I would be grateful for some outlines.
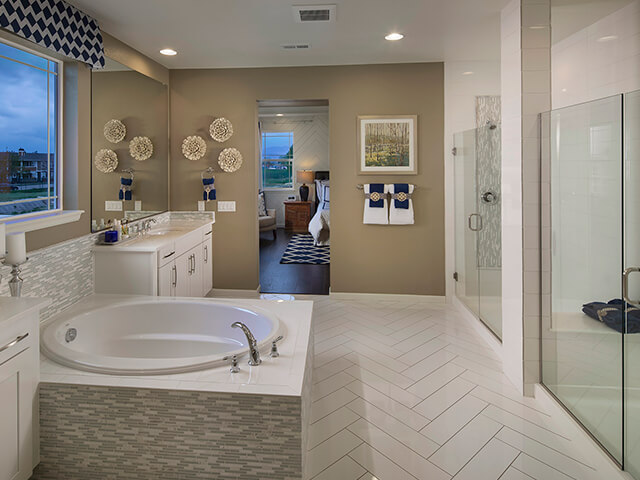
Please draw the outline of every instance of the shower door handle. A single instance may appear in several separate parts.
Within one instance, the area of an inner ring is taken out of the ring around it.
[[[475,213],[468,215],[468,227],[471,231],[475,231],[476,232],[482,230],[483,226],[482,217],[480,214]],[[472,225],[472,219],[473,217],[477,217],[478,219],[476,228],[475,229]]]
[[[640,272],[640,267],[629,267],[624,270],[623,275],[623,298],[625,302],[635,306],[639,306],[640,301],[633,301],[629,299],[628,290],[629,277],[631,273],[636,273]]]

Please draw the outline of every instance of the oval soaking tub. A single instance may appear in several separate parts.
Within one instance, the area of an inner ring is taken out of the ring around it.
[[[257,340],[259,349],[263,354],[274,338],[281,333],[281,325],[277,317],[271,313],[255,307],[247,308],[230,303],[197,299],[176,299],[157,297],[124,300],[120,298],[87,307],[70,316],[63,313],[44,325],[41,332],[41,350],[47,357],[64,365],[93,372],[121,375],[152,375],[180,373],[207,369],[222,365],[224,356],[237,354],[243,364],[248,352],[247,338],[240,329],[230,327],[236,320],[247,325]]]

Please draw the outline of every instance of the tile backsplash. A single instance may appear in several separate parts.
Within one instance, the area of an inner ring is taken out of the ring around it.
[[[83,298],[94,293],[94,271],[92,254],[91,250],[100,234],[94,233],[73,239],[38,250],[28,252],[28,262],[23,265],[21,276],[24,281],[22,289],[22,297],[46,297],[53,300],[51,304],[40,313],[42,322],[59,313]],[[165,223],[171,220],[186,221],[204,220],[212,217],[212,212],[166,212],[155,217],[159,223]],[[9,296],[10,267],[0,265],[0,296]]]

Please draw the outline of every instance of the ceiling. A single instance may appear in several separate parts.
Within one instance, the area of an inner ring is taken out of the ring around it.
[[[67,0],[72,4],[96,18],[102,29],[169,68],[214,68],[292,66],[480,60],[499,60],[500,11],[508,0],[336,0],[325,3],[337,5],[336,23],[295,23],[292,5],[320,5],[318,1],[255,0]],[[282,50],[281,44],[310,43],[310,50]],[[385,41],[384,36],[394,30],[405,34],[405,38],[397,42]],[[159,50],[167,47],[175,49],[180,53],[174,57],[161,56]]]

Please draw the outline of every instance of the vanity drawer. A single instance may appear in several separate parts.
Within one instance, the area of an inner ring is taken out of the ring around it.
[[[213,224],[208,224],[201,228],[202,234],[201,242],[204,242],[208,240],[208,239],[212,237],[212,232]]]
[[[178,257],[182,255],[193,248],[198,245],[202,242],[202,233],[201,229],[197,229],[177,239],[175,243],[175,249],[176,251],[175,256]]]
[[[158,250],[158,258],[157,263],[159,268],[174,260],[178,256],[176,250],[176,246],[174,242],[163,246]]]
[[[37,339],[32,330],[24,325],[12,325],[0,335],[0,365],[1,365],[19,353],[34,345],[34,343]]]

